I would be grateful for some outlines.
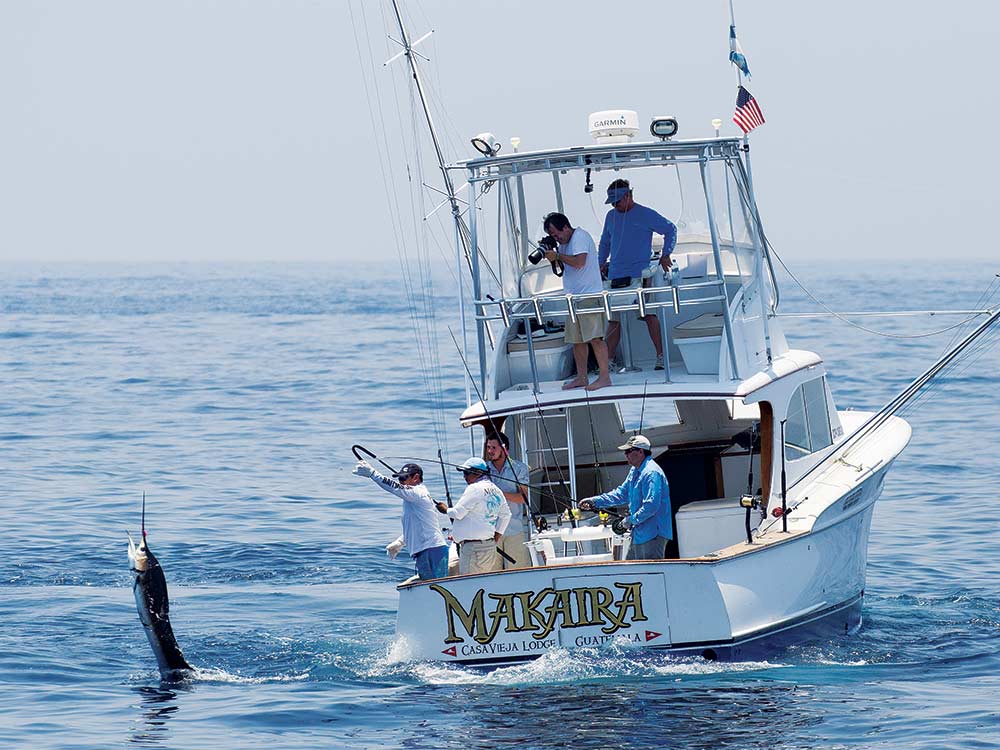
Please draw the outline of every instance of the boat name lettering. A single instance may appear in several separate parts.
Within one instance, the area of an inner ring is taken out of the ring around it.
[[[582,587],[567,589],[545,588],[537,592],[533,591],[487,595],[494,603],[488,612],[485,589],[478,589],[467,611],[455,595],[442,586],[433,583],[429,588],[440,594],[444,601],[448,627],[447,644],[465,642],[465,637],[458,632],[456,621],[473,640],[481,644],[491,643],[503,625],[503,633],[530,633],[535,642],[545,640],[556,627],[571,628],[602,625],[601,632],[609,636],[637,622],[647,621],[642,604],[642,582],[621,583],[614,582],[617,593],[606,587]]]
[[[850,495],[845,498],[842,509],[846,510],[856,504],[861,500],[863,493],[863,489],[858,489]]]

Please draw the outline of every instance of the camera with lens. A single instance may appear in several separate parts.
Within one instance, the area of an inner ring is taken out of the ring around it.
[[[532,264],[536,265],[543,260],[547,251],[555,251],[559,243],[552,237],[546,236],[538,240],[538,245],[527,257]]]
[[[555,251],[558,246],[557,240],[550,236],[545,236],[538,241],[537,246],[527,257],[530,263],[536,265],[544,259],[546,251]],[[563,266],[562,261],[551,261],[553,273],[558,276],[562,276]]]

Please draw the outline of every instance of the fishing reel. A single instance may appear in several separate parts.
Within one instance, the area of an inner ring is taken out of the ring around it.
[[[613,532],[620,537],[630,533],[632,526],[631,520],[627,515],[622,517],[618,517],[613,520],[611,526]]]

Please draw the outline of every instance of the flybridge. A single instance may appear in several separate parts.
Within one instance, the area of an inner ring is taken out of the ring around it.
[[[518,153],[502,156],[479,157],[447,165],[449,170],[468,170],[470,182],[492,180],[498,177],[515,176],[559,170],[636,168],[680,163],[739,159],[741,142],[738,138],[713,138],[709,139],[603,145],[599,144],[577,147]]]

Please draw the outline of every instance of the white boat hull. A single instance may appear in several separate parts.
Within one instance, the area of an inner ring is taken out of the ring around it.
[[[525,661],[554,649],[599,647],[615,641],[727,660],[753,659],[791,643],[853,631],[860,623],[869,532],[873,510],[888,466],[881,467],[816,518],[809,532],[781,535],[774,541],[717,559],[613,562],[529,568],[401,585],[397,633],[403,638],[402,649],[411,658],[487,666]]]

